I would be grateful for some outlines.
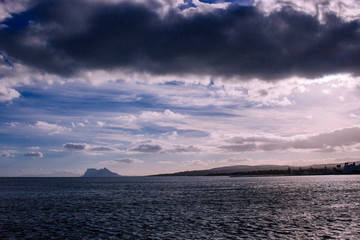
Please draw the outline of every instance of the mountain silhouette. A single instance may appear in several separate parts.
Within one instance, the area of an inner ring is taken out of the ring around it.
[[[90,168],[86,170],[86,171],[82,177],[120,177],[120,175],[116,173],[112,172],[108,169],[107,168],[99,169],[99,170],[94,168]]]

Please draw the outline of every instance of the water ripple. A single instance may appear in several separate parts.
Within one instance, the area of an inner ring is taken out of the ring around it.
[[[215,177],[153,177],[131,178],[97,179],[71,178],[0,178],[0,239],[357,239],[360,234],[360,176],[302,176],[300,177],[267,177],[237,178]]]

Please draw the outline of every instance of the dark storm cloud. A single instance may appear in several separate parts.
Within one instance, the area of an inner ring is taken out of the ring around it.
[[[42,70],[64,75],[70,75],[85,69],[113,69],[120,68],[157,74],[209,74],[221,76],[234,76],[255,77],[270,79],[295,75],[310,77],[340,72],[350,72],[356,74],[360,73],[360,27],[358,21],[345,22],[335,15],[327,14],[325,23],[321,23],[313,16],[287,8],[266,15],[255,7],[232,5],[226,9],[219,9],[204,13],[199,12],[185,16],[178,11],[171,11],[164,17],[159,16],[156,11],[160,5],[155,1],[148,1],[144,4],[125,2],[114,4],[74,1],[41,1],[26,12],[14,15],[2,23],[5,27],[0,30],[0,50],[10,58]],[[22,19],[16,26],[17,18]]]

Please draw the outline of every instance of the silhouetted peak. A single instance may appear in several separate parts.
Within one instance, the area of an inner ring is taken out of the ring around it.
[[[110,171],[110,170],[106,168],[100,169],[90,168],[86,170],[86,171],[82,177],[120,177],[120,175],[116,173]]]

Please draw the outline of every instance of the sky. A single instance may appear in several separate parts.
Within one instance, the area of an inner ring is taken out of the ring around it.
[[[309,0],[289,1],[267,0],[86,0],[69,1],[0,0],[0,176],[80,176],[88,168],[107,168],[122,175],[134,176],[213,168],[222,166],[275,164],[300,166],[314,164],[360,161],[360,0]]]

